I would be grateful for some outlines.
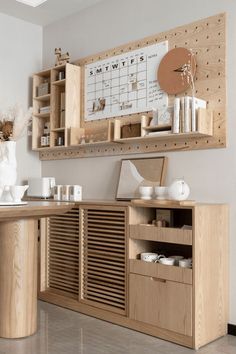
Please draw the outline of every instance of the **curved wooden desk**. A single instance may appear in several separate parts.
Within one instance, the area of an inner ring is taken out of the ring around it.
[[[64,213],[70,210],[74,204],[70,203],[30,202],[29,202],[27,205],[21,206],[0,207],[0,337],[7,338],[19,338],[28,336],[34,334],[37,328],[37,258],[38,226],[38,219],[40,218]]]

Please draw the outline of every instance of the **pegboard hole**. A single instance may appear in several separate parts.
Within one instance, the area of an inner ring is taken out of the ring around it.
[[[222,114],[219,112],[218,115],[219,116]]]
[[[221,87],[219,84],[218,88],[220,89]]]
[[[209,91],[209,88],[205,89],[208,91]]]
[[[157,145],[155,145],[155,148],[157,148]]]
[[[188,42],[185,42],[185,45],[188,45]]]
[[[221,99],[218,99],[219,104],[221,101]]]
[[[167,145],[168,144],[164,144],[165,148]]]
[[[187,145],[187,142],[185,142],[185,145]]]
[[[222,73],[218,72],[218,76],[222,75],[220,74]]]
[[[209,52],[209,48],[207,48],[207,52]]]
[[[174,142],[174,146],[177,146],[176,142],[175,144]]]
[[[209,36],[207,34],[206,39],[209,39]]]
[[[129,150],[131,150],[131,147],[129,147]]]
[[[209,78],[209,74],[208,75],[207,73],[206,78]]]
[[[208,144],[209,142],[207,139],[206,143]]]
[[[220,143],[221,141],[219,138],[218,142]]]
[[[219,125],[218,128],[219,129],[222,127]]]
[[[187,29],[185,29],[185,33],[187,33]]]
[[[198,42],[198,39],[194,40],[197,42]]]
[[[148,149],[148,145],[146,145],[146,149]]]
[[[219,32],[218,35],[219,36],[222,34]]]
[[[195,142],[196,146],[198,143],[196,140]]]

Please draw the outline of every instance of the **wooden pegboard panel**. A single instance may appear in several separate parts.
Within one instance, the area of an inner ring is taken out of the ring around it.
[[[78,60],[74,63],[82,67],[81,97],[82,107],[81,115],[83,116],[84,106],[83,107],[84,98],[83,91],[84,65],[102,59],[116,55],[159,42],[165,40],[169,40],[169,49],[176,47],[185,47],[192,50],[196,56],[197,64],[197,70],[195,79],[196,97],[202,98],[207,100],[208,108],[214,110],[214,136],[206,138],[201,137],[197,138],[182,137],[184,139],[176,139],[173,134],[173,139],[161,140],[157,138],[148,142],[128,143],[122,144],[114,143],[84,146],[74,148],[54,149],[47,150],[40,152],[40,160],[49,160],[95,156],[118,155],[151,152],[176,151],[213,148],[221,148],[226,146],[226,41],[226,15],[222,13],[175,29],[112,49],[108,51],[104,52]],[[81,127],[88,128],[104,125],[106,120],[101,121],[87,122],[82,122]],[[123,116],[121,120],[128,123],[137,121],[137,117],[144,114]],[[169,95],[170,104],[175,97]],[[185,95],[191,95],[191,91],[186,91]],[[108,119],[112,121],[115,119]]]

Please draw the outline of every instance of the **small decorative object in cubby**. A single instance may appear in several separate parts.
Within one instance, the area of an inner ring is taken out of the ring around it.
[[[69,52],[63,53],[62,55],[62,51],[61,48],[55,48],[55,53],[56,59],[55,66],[59,66],[63,65],[67,63],[69,63],[70,59],[70,57]]]
[[[48,78],[46,78],[42,84],[41,82],[37,88],[37,97],[43,96],[49,94],[50,92],[50,82]]]
[[[141,135],[141,124],[139,123],[129,123],[131,124],[126,124],[121,127],[121,139],[127,138],[140,137]]]
[[[48,121],[46,121],[44,125],[43,134],[40,139],[40,143],[41,147],[45,147],[50,146],[50,122]]]

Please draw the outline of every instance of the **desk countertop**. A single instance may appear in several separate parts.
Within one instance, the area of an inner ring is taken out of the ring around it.
[[[57,214],[61,214],[66,212],[72,209],[74,205],[74,203],[61,202],[57,202],[53,203],[45,201],[29,201],[27,205],[11,206],[0,206],[0,221],[10,219],[36,218],[45,217]]]

